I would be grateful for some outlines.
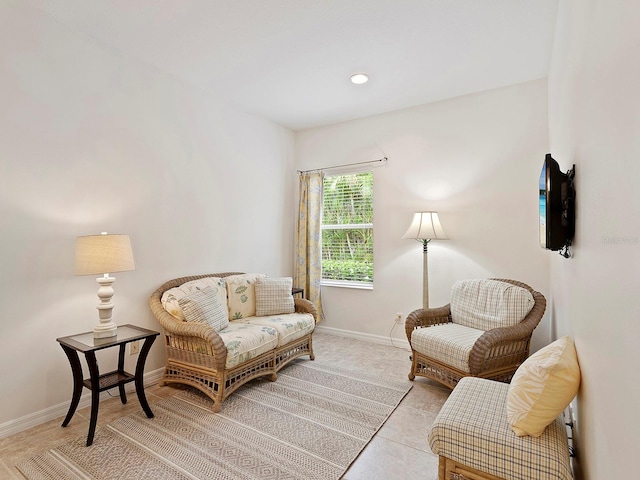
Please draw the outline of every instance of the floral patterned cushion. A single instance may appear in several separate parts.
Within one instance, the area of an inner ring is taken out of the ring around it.
[[[237,322],[231,322],[228,326],[219,332],[219,334],[227,349],[226,368],[231,368],[247,361],[273,349],[276,348],[278,341],[278,334],[276,329],[266,326],[260,326]]]
[[[178,302],[187,321],[204,323],[209,325],[217,331],[221,330],[229,324],[227,307],[221,304],[215,291],[209,285],[200,290],[197,290],[179,299]]]
[[[314,330],[315,324],[314,318],[311,314],[303,313],[295,313],[291,314],[256,317],[252,317],[232,322],[233,323],[241,322],[246,324],[273,327],[278,333],[278,346],[283,346],[308,334]]]
[[[294,313],[295,309],[294,301],[292,293],[292,277],[284,277],[282,278],[256,278],[255,284],[256,304],[256,316],[264,316],[286,314]]]
[[[226,309],[227,307],[227,293],[224,279],[217,277],[207,277],[187,282],[177,287],[172,288],[164,292],[161,298],[161,302],[165,310],[178,319],[182,321],[186,321],[182,308],[179,303],[179,300],[192,293],[207,287],[211,287],[214,291],[220,304]]]
[[[225,277],[225,281],[227,290],[229,315],[230,320],[235,320],[255,316],[256,310],[255,282],[257,278],[263,278],[267,276],[263,274],[249,273],[248,274],[234,275]]]

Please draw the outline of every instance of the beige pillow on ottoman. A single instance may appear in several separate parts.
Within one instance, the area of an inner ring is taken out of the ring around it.
[[[513,377],[508,391],[506,408],[509,424],[517,436],[529,435],[533,437],[539,437],[548,425],[556,419],[577,394],[581,377],[576,351],[571,337],[565,336],[548,345],[532,355],[518,368]]]
[[[220,302],[217,297],[216,293],[212,287],[208,286],[200,290],[197,290],[179,299],[178,301],[187,322],[197,322],[204,323],[211,326],[217,331],[224,329],[229,323],[227,309]]]
[[[258,278],[255,283],[256,305],[256,316],[264,316],[295,313],[295,306],[292,291],[292,277],[276,278],[266,278]]]

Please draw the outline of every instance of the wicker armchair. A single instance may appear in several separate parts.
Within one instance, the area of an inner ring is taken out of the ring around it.
[[[226,368],[227,350],[219,334],[211,327],[201,323],[180,321],[165,310],[161,302],[162,295],[166,291],[190,281],[208,277],[224,277],[240,274],[240,272],[226,272],[177,278],[164,283],[152,294],[149,301],[152,312],[163,328],[164,343],[167,357],[165,369],[160,384],[173,383],[180,383],[192,386],[200,390],[213,400],[213,412],[219,412],[224,399],[243,384],[257,377],[268,376],[275,381],[277,372],[293,359],[308,354],[313,361],[312,333],[230,368]],[[296,313],[311,313],[317,322],[317,311],[314,305],[306,299],[294,298]]]
[[[506,279],[491,279],[521,287],[529,291],[533,297],[534,304],[528,314],[516,325],[485,330],[472,345],[463,369],[442,360],[442,354],[439,360],[431,357],[429,352],[415,350],[412,340],[413,330],[452,323],[451,304],[437,308],[415,310],[406,318],[405,329],[412,351],[412,363],[409,379],[414,380],[415,376],[421,376],[435,380],[453,389],[461,378],[469,376],[490,379],[508,383],[519,366],[529,356],[531,335],[543,316],[546,306],[546,301],[543,295],[524,283]]]

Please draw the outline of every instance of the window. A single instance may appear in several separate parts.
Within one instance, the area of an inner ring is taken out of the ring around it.
[[[373,172],[365,172],[330,176],[325,176],[323,187],[322,248],[322,285],[373,288]]]

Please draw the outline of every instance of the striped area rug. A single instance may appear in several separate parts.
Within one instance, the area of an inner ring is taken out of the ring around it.
[[[257,479],[320,480],[340,478],[412,387],[406,382],[338,368],[316,361],[299,359],[279,372],[277,381],[255,380],[242,387],[224,402],[220,413],[212,414],[210,400],[194,389],[188,389],[152,405],[155,417],[148,420],[142,411],[117,420],[97,430],[93,445],[85,447],[86,436],[47,451],[19,465],[20,472],[29,480],[54,479],[131,480],[188,479],[228,480]]]

